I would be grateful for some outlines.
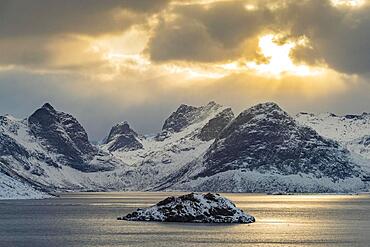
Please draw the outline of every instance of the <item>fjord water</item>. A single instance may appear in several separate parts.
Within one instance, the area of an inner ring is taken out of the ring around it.
[[[149,206],[170,195],[178,195],[174,193],[146,193],[127,192],[123,193],[73,193],[63,194],[58,198],[42,200],[6,200],[0,201],[0,246],[179,246],[333,246],[370,246],[370,194],[354,195],[284,195],[280,196],[257,194],[222,194],[235,202],[237,206],[256,217],[257,222],[249,225],[206,224],[137,222],[117,221],[116,217],[126,214],[139,207]]]

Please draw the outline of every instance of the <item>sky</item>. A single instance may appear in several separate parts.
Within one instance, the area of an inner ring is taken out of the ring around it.
[[[337,114],[370,112],[370,0],[234,0],[104,0],[1,0],[0,5],[0,115],[9,114],[24,119],[44,103],[49,101],[56,109],[73,114],[87,130],[91,140],[101,140],[115,123],[127,121],[140,133],[146,134],[158,131],[166,117],[182,103],[193,105],[203,105],[210,101],[231,107],[237,113],[257,103],[273,101],[292,114],[302,111],[309,112],[332,112]]]

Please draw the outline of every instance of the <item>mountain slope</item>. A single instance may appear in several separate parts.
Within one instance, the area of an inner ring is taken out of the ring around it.
[[[224,191],[263,192],[276,189],[280,190],[298,192],[327,192],[348,191],[360,189],[364,189],[365,185],[361,180],[362,171],[352,160],[349,152],[334,141],[322,137],[314,130],[299,124],[278,106],[273,103],[264,103],[255,106],[243,112],[224,128],[216,140],[202,156],[192,162],[184,169],[170,176],[161,188],[165,188],[208,191]]]
[[[90,144],[86,131],[84,129],[74,117],[68,114],[61,112],[57,112],[48,102],[32,114],[28,119],[28,126],[30,131],[47,150],[59,154],[58,161],[69,165],[77,170],[86,171],[90,171],[95,168],[89,167],[86,163],[86,161],[92,158],[98,151]]]
[[[91,177],[99,171],[111,171],[119,164],[110,154],[99,151],[89,143],[86,132],[76,119],[68,114],[58,112],[48,104],[45,104],[27,119],[20,120],[10,116],[0,116],[0,170],[11,175],[19,180],[23,180],[36,187],[52,191],[60,189],[80,189],[97,188],[96,183],[91,181]]]
[[[315,114],[311,113],[306,113],[302,112],[296,115],[296,120],[302,124],[309,126],[315,129],[319,134],[328,138],[336,140],[341,143],[345,143],[352,140],[360,138],[366,135],[370,135],[370,113],[364,113],[360,115],[356,115],[350,114],[342,116],[336,115],[332,113]]]
[[[164,124],[163,131],[157,135],[152,137],[139,136],[126,122],[115,125],[111,130],[104,144],[98,147],[90,144],[87,133],[73,116],[56,110],[49,104],[45,104],[34,112],[28,119],[21,120],[8,116],[0,117],[0,170],[19,180],[38,188],[49,191],[80,190],[143,190],[150,189],[164,177],[177,170],[198,156],[208,148],[211,143],[209,139],[216,135],[233,117],[231,110],[212,102],[204,106],[198,107],[190,107],[193,111],[185,116],[181,115],[168,117],[174,123],[183,121],[187,122],[177,132],[169,128]],[[201,140],[198,136],[202,129],[207,141]],[[184,106],[180,106],[177,112],[179,113]],[[164,137],[161,141],[158,136]]]
[[[0,116],[0,173],[35,189],[46,191],[105,191],[169,189],[173,190],[247,192],[267,192],[277,190],[300,192],[345,192],[365,190],[367,185],[361,180],[365,166],[369,148],[369,135],[361,135],[368,133],[367,122],[356,117],[349,118],[354,132],[359,125],[359,133],[342,135],[339,143],[321,135],[308,126],[312,120],[303,120],[309,123],[304,126],[291,117],[274,103],[260,104],[244,111],[235,118],[231,109],[211,102],[203,106],[196,107],[183,104],[165,120],[161,132],[151,136],[144,136],[137,133],[125,122],[113,126],[103,144],[94,147],[89,141],[86,131],[72,115],[55,110],[49,103],[44,105],[33,113],[29,118],[22,120],[9,116]],[[318,125],[332,134],[332,129]]]
[[[51,196],[46,193],[40,191],[35,189],[29,185],[28,185],[8,176],[0,172],[0,199],[39,199],[51,197]]]
[[[157,184],[162,181],[163,178],[180,169],[189,162],[197,157],[207,149],[220,131],[234,117],[231,109],[219,105],[214,102],[211,102],[206,105],[198,107],[192,106],[182,105],[166,119],[161,132],[154,136],[141,137],[135,136],[143,147],[135,150],[115,150],[111,152],[113,156],[128,164],[132,167],[128,174],[121,175],[128,183],[126,189],[135,190],[145,190],[153,188]],[[109,144],[104,144],[100,147],[104,150],[109,151]]]
[[[320,135],[338,141],[343,147],[347,148],[358,161],[358,162],[362,167],[370,172],[370,148],[369,144],[370,128],[370,113],[365,113],[358,115],[350,114],[342,116],[339,116],[332,113],[319,114],[305,113],[302,112],[296,115],[297,121],[304,125],[311,127],[317,131]]]

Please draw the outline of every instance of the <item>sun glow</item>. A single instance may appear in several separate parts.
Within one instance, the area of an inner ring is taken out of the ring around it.
[[[306,42],[303,39],[299,41],[295,42],[289,41],[283,44],[278,44],[275,40],[275,35],[271,34],[263,36],[259,39],[259,46],[261,53],[268,61],[267,63],[257,62],[247,62],[246,65],[249,68],[259,73],[268,75],[279,76],[283,74],[290,74],[300,76],[307,76],[320,74],[322,71],[318,68],[312,68],[306,65],[298,65],[293,62],[290,56],[291,51],[298,43],[302,43]]]
[[[360,7],[365,4],[365,0],[331,0],[331,2],[334,6],[341,7]]]
[[[219,79],[233,74],[252,73],[263,76],[280,78],[282,75],[287,76],[291,75],[298,76],[313,76],[321,74],[325,71],[325,68],[308,66],[303,64],[295,64],[290,55],[291,51],[298,45],[303,46],[307,45],[308,41],[304,38],[292,41],[287,41],[279,42],[276,34],[270,34],[261,36],[258,43],[259,49],[258,53],[263,59],[253,61],[242,58],[221,63],[211,63],[205,64],[193,62],[191,63],[186,63],[174,61],[166,63],[153,63],[145,53],[145,49],[148,38],[142,31],[134,29],[130,31],[114,37],[105,37],[91,42],[90,51],[99,55],[111,71],[108,70],[104,71],[104,78],[113,79],[124,71],[130,70],[139,72],[154,71],[162,75],[171,74],[181,76],[187,79]]]

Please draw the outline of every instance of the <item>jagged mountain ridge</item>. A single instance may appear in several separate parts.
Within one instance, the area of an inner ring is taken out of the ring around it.
[[[264,103],[255,106],[244,111],[225,127],[207,151],[200,157],[188,165],[185,169],[170,176],[160,189],[166,188],[207,191],[262,192],[276,187],[280,190],[296,192],[334,192],[365,188],[365,184],[361,180],[362,169],[352,161],[349,151],[342,147],[336,142],[320,136],[317,132],[310,128],[299,124],[275,103]],[[298,181],[301,176],[303,181]]]
[[[358,176],[361,172],[349,157],[348,151],[336,142],[323,138],[311,129],[303,126],[297,127],[293,119],[276,105],[271,103],[265,104],[266,114],[259,114],[254,123],[246,127],[245,135],[241,134],[245,129],[240,127],[249,121],[247,112],[259,107],[250,108],[235,118],[231,109],[211,102],[201,107],[182,105],[165,120],[161,133],[151,136],[142,136],[135,132],[125,121],[113,126],[105,142],[98,146],[90,144],[86,133],[83,128],[73,116],[55,110],[50,104],[46,104],[25,120],[20,120],[7,116],[0,117],[0,171],[20,179],[33,186],[48,191],[79,190],[141,190],[164,189],[231,191],[270,191],[276,188],[305,192],[326,192],[364,189]],[[313,157],[320,162],[311,164],[303,148],[316,148]],[[322,169],[326,161],[342,164],[340,169]],[[298,164],[293,161],[305,157],[307,162]],[[312,139],[321,144],[316,146],[306,142]],[[271,116],[277,118],[279,124],[270,123]],[[283,143],[283,147],[292,147],[292,150],[276,148]],[[367,140],[357,140],[362,145],[367,144]],[[265,147],[261,149],[255,148],[262,143]],[[332,155],[325,154],[332,150]],[[302,146],[301,138],[305,139]],[[270,107],[274,111],[267,111]],[[63,144],[60,148],[58,142]],[[226,149],[221,148],[225,144]]]
[[[49,151],[61,155],[58,158],[59,162],[65,163],[78,170],[84,171],[88,171],[92,169],[86,163],[97,153],[97,149],[90,143],[86,132],[76,119],[72,116],[63,112],[57,112],[48,102],[35,111],[28,119],[28,126],[32,135],[36,137],[45,148]]]
[[[83,175],[100,171],[110,171],[114,169],[117,163],[112,155],[100,151],[89,142],[85,131],[75,118],[68,114],[56,111],[50,104],[45,104],[28,118],[23,120],[17,119],[8,115],[0,117],[0,172],[7,174],[34,187],[47,191],[53,191],[61,189],[72,189],[81,190],[89,187],[97,189],[97,185],[90,181],[89,175]]]
[[[157,135],[139,138],[143,148],[128,151],[116,150],[111,153],[134,168],[128,174],[133,178],[128,186],[135,189],[149,189],[155,186],[165,177],[178,170],[197,157],[207,149],[212,142],[212,139],[205,140],[199,136],[203,132],[210,136],[216,136],[221,127],[215,127],[215,121],[219,123],[223,126],[231,121],[233,115],[231,109],[222,106],[213,102],[211,102],[203,106],[198,107],[182,105],[164,121],[162,131]],[[109,145],[104,144],[100,147],[104,150],[109,150]],[[178,126],[175,128],[168,126]]]
[[[50,104],[45,104],[27,119],[23,120],[16,119],[10,116],[0,117],[0,168],[2,172],[9,174],[37,188],[48,191],[73,190],[129,190],[148,189],[159,181],[162,177],[167,175],[196,157],[209,146],[210,142],[200,140],[197,136],[202,128],[225,108],[214,103],[198,108],[198,117],[190,116],[192,120],[179,132],[168,132],[165,140],[158,141],[155,137],[149,138],[139,135],[124,122],[113,127],[105,143],[100,146],[95,146],[89,143],[87,135],[83,128],[74,117],[68,114],[56,111]],[[211,131],[207,131],[212,135]]]

